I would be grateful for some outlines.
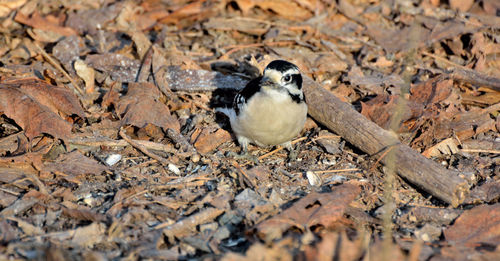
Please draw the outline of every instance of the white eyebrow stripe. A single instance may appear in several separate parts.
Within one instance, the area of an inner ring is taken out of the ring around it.
[[[300,74],[300,71],[296,69],[290,69],[284,72],[281,72],[275,69],[267,69],[264,71],[264,75],[268,76],[275,75],[273,76],[277,77],[277,75],[283,76],[285,75]]]
[[[299,70],[295,69],[290,69],[286,71],[282,74],[285,75],[296,74],[300,74]]]

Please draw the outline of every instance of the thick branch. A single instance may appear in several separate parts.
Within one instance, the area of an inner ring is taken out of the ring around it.
[[[330,129],[340,135],[349,142],[370,155],[381,154],[388,149],[395,150],[396,160],[395,167],[398,174],[402,177],[421,189],[442,200],[456,207],[463,202],[468,192],[467,182],[463,179],[459,177],[458,172],[446,169],[437,163],[431,160],[426,158],[416,151],[401,143],[395,135],[388,131],[383,129],[353,109],[350,105],[343,102],[309,78],[307,76],[304,83],[304,90],[309,109],[309,113],[314,119]],[[386,164],[391,158],[385,157],[381,160]]]

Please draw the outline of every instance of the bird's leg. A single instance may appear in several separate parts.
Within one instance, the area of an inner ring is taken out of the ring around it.
[[[250,140],[248,138],[241,136],[237,138],[238,140],[238,142],[241,148],[241,150],[239,154],[237,154],[233,152],[229,152],[228,155],[236,159],[245,160],[253,162],[256,164],[258,163],[258,157],[251,155],[248,152],[248,146],[250,142]]]
[[[295,148],[290,141],[289,141],[282,144],[280,145],[283,147],[287,149],[289,153],[288,156],[289,160],[292,161],[296,160],[297,156],[298,156],[299,152],[296,145]]]

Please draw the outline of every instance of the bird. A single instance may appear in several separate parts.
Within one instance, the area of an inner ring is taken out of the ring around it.
[[[291,154],[292,150],[291,140],[299,134],[305,125],[308,110],[302,89],[302,77],[298,67],[294,64],[284,60],[274,60],[267,65],[263,72],[263,75],[251,80],[234,98],[231,108],[219,108],[217,111],[224,113],[229,119],[232,131],[233,131],[241,148],[241,154],[247,154],[248,150],[248,145],[251,143],[261,147],[267,147],[280,145],[286,148]]]

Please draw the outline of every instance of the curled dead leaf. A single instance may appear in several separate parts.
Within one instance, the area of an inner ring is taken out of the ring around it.
[[[300,228],[310,227],[316,225],[320,225],[326,227],[331,227],[342,218],[345,209],[352,200],[360,193],[360,187],[350,184],[344,184],[337,187],[330,193],[311,193],[305,197],[296,202],[289,208],[284,211],[280,214],[257,225],[258,235],[268,241],[281,237],[282,234],[292,226],[296,226]]]
[[[431,147],[425,150],[422,154],[427,158],[439,156],[443,154],[447,155],[451,155],[456,153],[459,151],[458,146],[458,142],[453,138],[448,138]]]
[[[495,204],[493,205],[482,205],[466,211],[458,218],[453,225],[444,231],[444,234],[447,241],[470,246],[477,246],[477,244],[490,244],[494,246],[500,245],[500,204]]]
[[[74,68],[78,76],[84,80],[85,84],[85,89],[86,93],[93,93],[94,91],[94,87],[95,73],[94,69],[90,67],[83,61],[79,59],[77,59],[74,63]]]
[[[161,94],[153,84],[149,83],[129,83],[128,91],[126,95],[122,97],[116,106],[117,113],[123,115],[122,120],[122,125],[132,125],[143,129],[148,124],[152,124],[165,130],[171,128],[179,132],[180,130],[180,125],[177,119],[171,115],[169,108],[164,104],[158,100]]]
[[[0,112],[16,122],[25,132],[26,136],[31,139],[43,133],[51,135],[58,138],[65,139],[70,137],[72,126],[69,120],[71,120],[70,116],[76,115],[84,119],[84,114],[83,109],[76,98],[69,90],[51,85],[35,78],[31,78],[4,82],[0,84]]]

